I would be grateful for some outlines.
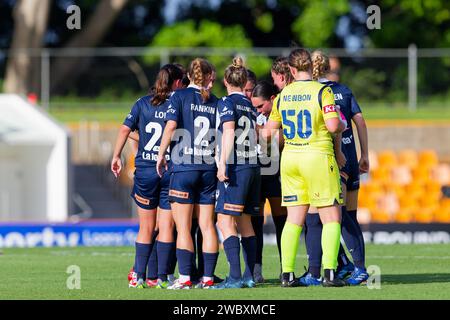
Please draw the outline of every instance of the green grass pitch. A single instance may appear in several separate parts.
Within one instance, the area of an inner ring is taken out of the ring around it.
[[[0,299],[156,299],[203,299],[223,300],[256,299],[284,300],[289,299],[366,299],[370,300],[391,299],[450,299],[450,245],[367,245],[367,265],[378,265],[381,270],[381,289],[370,289],[366,286],[337,288],[312,287],[308,288],[281,288],[277,279],[279,273],[278,256],[276,246],[264,246],[264,275],[268,282],[253,289],[213,290],[188,290],[178,291],[151,289],[137,290],[128,288],[126,276],[133,260],[133,247],[40,248],[28,249],[3,249],[0,258]],[[69,265],[78,265],[81,271],[81,289],[68,290],[67,281],[70,274],[66,273]],[[297,275],[303,274],[303,266],[307,263],[303,244],[298,255]],[[227,265],[223,251],[220,255],[216,273],[221,276],[226,275]]]

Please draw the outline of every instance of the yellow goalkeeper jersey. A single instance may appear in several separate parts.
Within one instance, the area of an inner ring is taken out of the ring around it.
[[[295,81],[284,88],[274,101],[274,107],[270,115],[269,120],[281,122],[285,141],[284,152],[316,152],[334,155],[333,143],[331,133],[326,129],[325,120],[332,118],[339,117],[335,107],[334,95],[331,88],[316,81],[307,80],[305,81]]]

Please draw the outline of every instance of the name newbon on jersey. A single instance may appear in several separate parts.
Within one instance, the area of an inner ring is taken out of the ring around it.
[[[311,95],[309,94],[301,94],[297,95],[287,95],[283,96],[283,101],[286,102],[306,101],[310,101],[311,99]]]

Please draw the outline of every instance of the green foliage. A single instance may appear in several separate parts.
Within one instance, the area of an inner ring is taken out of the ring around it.
[[[292,26],[292,31],[296,34],[297,38],[301,45],[310,48],[327,47],[328,41],[333,34],[335,26],[339,17],[349,11],[350,7],[348,0],[331,0],[309,1],[298,1],[301,3],[306,3],[300,15],[295,21]]]
[[[273,18],[271,13],[269,12],[267,12],[257,17],[255,21],[255,24],[257,28],[265,33],[271,32],[272,31],[274,26],[273,22]]]
[[[202,20],[197,24],[192,20],[187,20],[162,28],[156,35],[150,45],[150,47],[173,47],[178,48],[204,47],[221,48],[235,48],[235,54],[243,57],[246,63],[246,67],[253,70],[257,76],[267,74],[272,62],[267,56],[257,56],[251,53],[252,41],[247,37],[243,28],[239,25],[224,26],[216,22],[206,20]],[[221,96],[225,95],[225,90],[220,84],[226,67],[232,62],[232,56],[225,56],[212,54],[205,57],[215,66],[217,73],[217,81],[213,91],[216,95]],[[177,62],[187,66],[192,59],[192,57],[177,56],[176,53],[172,54],[169,61],[173,62]],[[149,55],[144,56],[144,63],[150,65],[159,62],[159,56]]]
[[[357,99],[370,100],[378,100],[382,99],[384,91],[383,88],[383,84],[386,79],[386,73],[369,68],[357,70],[351,67],[347,67],[342,70],[341,82],[348,86],[353,92],[353,93]]]

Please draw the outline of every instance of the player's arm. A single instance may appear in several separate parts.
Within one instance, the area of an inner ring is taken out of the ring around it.
[[[235,121],[228,121],[223,123],[222,146],[222,152],[220,156],[217,177],[222,182],[228,180],[228,178],[226,175],[226,170],[227,160],[230,156],[233,149],[234,144],[235,130]]]
[[[139,142],[139,135],[138,131],[133,131],[132,133],[131,131],[128,137],[128,138],[137,142]]]
[[[173,136],[177,127],[177,122],[173,120],[169,120],[166,124],[163,134],[161,138],[160,147],[157,158],[157,163],[156,167],[158,175],[162,177],[163,173],[164,173],[163,168],[168,169],[165,155],[170,145]]]
[[[121,154],[128,137],[131,131],[130,127],[126,125],[122,125],[120,129],[117,137],[114,151],[113,156],[111,162],[111,170],[117,179],[118,175],[119,176],[122,169]]]
[[[342,145],[342,134],[341,133],[333,135],[333,142],[336,160],[339,167],[341,170],[345,165],[347,160],[343,152],[341,147]]]
[[[352,120],[353,120],[356,126],[359,140],[361,153],[361,157],[359,161],[359,168],[361,173],[367,173],[369,170],[368,144],[368,135],[367,126],[362,113],[358,113],[353,116]]]
[[[346,128],[347,124],[342,121],[341,118],[345,119],[340,111],[338,106],[335,105],[334,95],[330,87],[325,87],[320,93],[321,97],[322,113],[327,129],[330,133],[337,134],[343,132]]]

